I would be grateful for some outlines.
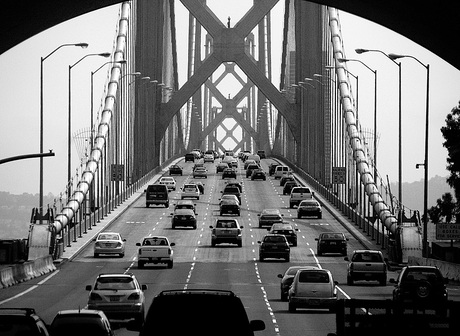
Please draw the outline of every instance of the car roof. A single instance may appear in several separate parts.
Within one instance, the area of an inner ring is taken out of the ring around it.
[[[94,315],[103,316],[103,312],[99,310],[87,309],[71,309],[67,310],[62,310],[57,312],[56,316],[63,315]]]
[[[264,214],[280,214],[280,210],[278,209],[263,209],[261,213]]]
[[[364,253],[375,253],[379,254],[382,252],[378,250],[354,250],[353,252],[354,254],[357,253],[363,254]]]
[[[275,223],[272,225],[272,229],[284,229],[288,228],[293,229],[293,225],[288,223]]]
[[[98,275],[98,278],[112,277],[129,278],[134,278],[135,276],[131,273],[102,273]]]
[[[177,205],[182,204],[190,204],[195,205],[193,201],[189,199],[182,199],[177,201]]]
[[[174,214],[194,214],[194,210],[193,209],[183,208],[179,208],[174,210]]]

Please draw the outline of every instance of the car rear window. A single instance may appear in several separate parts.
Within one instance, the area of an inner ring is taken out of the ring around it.
[[[353,256],[352,261],[357,262],[383,262],[382,257],[380,254],[374,253],[357,253]]]
[[[233,221],[218,221],[216,224],[216,228],[236,228],[237,226],[235,222]]]
[[[321,235],[321,239],[328,239],[343,240],[344,238],[344,236],[342,234],[338,233],[326,233]]]
[[[292,192],[295,193],[309,193],[311,192],[309,188],[295,187],[297,188],[293,188]]]
[[[135,287],[134,283],[132,279],[128,277],[102,277],[97,280],[95,287],[96,290],[113,290],[130,289],[134,289]]]
[[[299,278],[299,282],[306,283],[329,283],[329,276],[326,272],[322,271],[300,271]]]

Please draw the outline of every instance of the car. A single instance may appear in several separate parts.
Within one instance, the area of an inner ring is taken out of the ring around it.
[[[232,178],[236,179],[237,175],[236,169],[234,168],[226,168],[223,170],[222,179],[228,178]]]
[[[270,176],[274,175],[275,171],[275,168],[281,164],[274,162],[269,164],[268,172]]]
[[[236,244],[240,247],[242,247],[242,232],[243,226],[240,226],[236,219],[217,219],[214,226],[210,226],[209,228],[212,229],[211,234],[211,246],[215,246],[216,244],[227,243]]]
[[[295,275],[291,286],[288,292],[288,308],[289,312],[295,312],[297,308],[311,308],[313,309],[324,308],[328,309],[332,312],[334,312],[337,304],[337,288],[338,282],[334,280],[332,274],[328,269],[312,268],[298,270]]]
[[[214,154],[212,153],[205,153],[204,156],[204,162],[210,162],[214,163],[215,159]]]
[[[241,211],[239,202],[236,200],[231,200],[225,199],[227,200],[221,200],[220,205],[220,215],[229,214],[233,215],[240,216]]]
[[[319,219],[323,218],[322,217],[322,211],[321,206],[317,200],[313,199],[305,199],[307,200],[302,200],[299,204],[297,208],[297,218],[299,219],[305,216],[315,216]]]
[[[290,247],[288,242],[285,236],[280,234],[268,234],[263,237],[262,241],[258,241],[259,247],[259,259],[262,263],[266,258],[270,258],[285,259],[288,263],[290,260]]]
[[[113,331],[109,320],[103,311],[99,310],[83,309],[73,309],[69,310],[60,310],[55,316],[49,328],[51,335],[60,335],[77,336],[84,335],[107,336],[113,336],[115,335]]]
[[[254,169],[252,172],[251,176],[251,180],[255,180],[259,179],[266,180],[266,174],[263,170],[263,169],[258,168],[260,169]]]
[[[244,169],[248,169],[246,168],[251,164],[257,164],[255,160],[250,159],[246,159],[244,162]]]
[[[257,154],[260,158],[261,159],[265,159],[266,157],[266,155],[265,150],[259,150],[258,149]]]
[[[196,157],[196,154],[192,153],[189,153],[185,154],[185,162],[189,161],[194,162]]]
[[[246,169],[246,176],[247,178],[250,177],[253,171],[253,170],[257,170],[261,168],[260,167],[258,164],[254,163],[253,164],[249,164]]]
[[[280,186],[284,187],[285,183],[289,181],[295,181],[295,179],[293,175],[291,174],[283,174],[280,179]]]
[[[272,225],[273,226],[269,229],[269,233],[274,234],[281,234],[285,236],[289,244],[293,246],[297,246],[297,233],[298,229],[294,228],[292,224],[286,223],[276,223]]]
[[[244,306],[240,298],[231,291],[210,289],[182,289],[162,291],[154,297],[147,313],[144,325],[140,327],[133,323],[127,324],[127,329],[133,331],[140,331],[139,336],[158,335],[189,335],[254,336],[254,331],[265,330],[265,323],[261,320],[249,320]]]
[[[198,181],[194,181],[191,183],[193,183],[197,185],[200,192],[200,194],[204,194],[205,190],[205,184],[201,183],[203,182]]]
[[[174,206],[174,210],[179,209],[190,209],[194,211],[195,213],[196,209],[196,205],[193,201],[188,199],[183,199],[185,200],[178,200],[176,204]]]
[[[172,177],[161,177],[158,183],[161,184],[163,184],[167,186],[168,190],[176,190],[176,182],[174,178]]]
[[[280,284],[280,297],[281,301],[287,301],[288,295],[288,293],[294,279],[295,275],[299,269],[318,268],[314,266],[292,266],[288,268],[287,268],[285,272],[281,274],[281,273],[276,276],[281,279]]]
[[[231,180],[231,181],[226,182],[225,186],[229,186],[236,187],[239,189],[240,193],[242,193],[242,187],[241,183],[235,180]]]
[[[190,198],[196,198],[198,201],[200,197],[200,192],[198,187],[196,184],[188,183],[187,183],[181,188],[182,192],[181,195],[181,199]]]
[[[233,158],[229,163],[230,167],[233,168],[238,168],[238,160],[235,158]]]
[[[220,207],[221,203],[228,201],[228,200],[235,201],[239,204],[240,204],[240,202],[237,196],[233,194],[223,194],[221,198],[219,200],[219,205]]]
[[[295,204],[296,205],[298,206],[301,201],[305,199],[313,199],[314,195],[314,191],[313,193],[310,188],[305,186],[300,186],[298,187],[293,187],[291,190],[289,202],[290,208],[294,208]]]
[[[229,194],[234,195],[238,198],[239,203],[241,204],[241,193],[239,188],[235,186],[225,186],[224,190],[222,192],[223,195]]]
[[[50,334],[44,321],[36,312],[34,308],[0,308],[0,333],[3,335],[16,335],[39,336],[49,336]]]
[[[198,167],[193,170],[193,178],[199,178],[197,177],[203,178],[207,178],[207,169],[204,167]]]
[[[95,242],[93,250],[94,257],[98,257],[102,254],[106,255],[107,254],[115,254],[120,257],[124,257],[125,251],[125,245],[126,239],[122,238],[120,234],[116,232],[102,232],[97,235],[97,237],[92,241],[96,241]]]
[[[204,161],[202,160],[200,160],[195,163],[194,164],[192,168],[192,172],[197,168],[205,168]]]
[[[144,291],[147,290],[147,285],[140,285],[134,274],[130,273],[104,273],[98,275],[93,285],[87,285],[86,289],[89,293],[87,308],[94,310],[102,310],[109,319],[122,319],[120,320],[134,319],[138,324],[142,324],[144,320],[145,300]]]
[[[412,265],[403,267],[397,279],[390,279],[390,283],[394,283],[393,296],[393,300],[397,302],[411,302],[429,304],[440,305],[442,308],[447,303],[448,295],[446,285],[448,281],[436,266],[415,266]]]
[[[274,174],[273,174],[275,179],[280,179],[283,174],[287,174],[291,173],[291,169],[287,166],[279,165],[275,167]]]
[[[314,238],[317,242],[317,256],[321,256],[325,253],[340,253],[345,256],[347,255],[347,241],[349,240],[343,233],[339,232],[326,232],[320,234],[318,238]]]
[[[292,181],[286,181],[286,182],[283,187],[283,195],[290,195],[292,188],[295,187],[299,186],[299,184],[294,180],[295,181],[290,180]]]
[[[259,228],[262,228],[264,226],[271,226],[275,223],[282,223],[283,221],[283,217],[284,215],[277,209],[263,209],[259,215],[258,213],[259,220],[258,225],[259,223]]]
[[[216,164],[216,173],[223,172],[226,168],[230,168],[228,163],[225,163],[221,162]]]
[[[158,184],[149,185],[145,191],[146,195],[146,207],[149,207],[151,205],[162,205],[167,208],[169,207],[169,191],[166,185],[160,184],[156,183]]]
[[[172,228],[173,229],[174,229],[179,226],[180,227],[186,227],[190,226],[194,229],[198,228],[197,227],[197,221],[196,216],[197,214],[191,209],[187,209],[181,208],[183,209],[176,209],[172,214],[171,212],[172,218],[171,222]]]
[[[355,281],[363,280],[370,281],[374,280],[379,281],[380,285],[385,286],[387,281],[387,267],[386,260],[383,256],[382,252],[377,250],[355,250],[352,255],[351,258],[345,257],[344,260],[349,262],[347,266],[347,285],[353,285]]]
[[[174,164],[169,167],[169,175],[183,175],[183,168],[180,166],[176,164]]]
[[[174,262],[174,252],[172,248],[175,244],[174,242],[170,242],[166,236],[158,236],[150,235],[143,238],[140,242],[136,243],[136,247],[138,245],[137,258],[138,269],[143,269],[146,263],[161,264],[166,264],[169,269],[173,268]]]

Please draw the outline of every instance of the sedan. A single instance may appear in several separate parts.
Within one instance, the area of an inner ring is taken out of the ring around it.
[[[266,180],[266,176],[265,172],[261,169],[255,169],[254,171],[253,169],[251,176],[251,180],[262,179],[262,180]]]
[[[222,179],[229,178],[235,178],[236,180],[236,170],[233,168],[226,168],[223,170]]]
[[[229,168],[229,165],[226,163],[221,163],[223,162],[216,164],[216,173],[222,172],[227,168]]]
[[[206,168],[202,167],[198,167],[193,170],[193,178],[199,178],[197,177],[203,178],[207,178],[207,172]]]
[[[345,237],[344,233],[336,232],[330,232],[328,233],[321,233],[318,238],[314,238],[317,242],[317,252],[318,256],[322,256],[325,253],[340,253],[345,256],[347,255],[347,242],[349,239]]]
[[[322,213],[321,206],[318,201],[317,201],[313,199],[308,199],[300,202],[297,209],[297,218],[301,218],[304,216],[315,216],[319,219],[323,218],[322,217]]]
[[[174,229],[179,226],[180,227],[190,226],[194,229],[196,229],[197,225],[196,213],[191,209],[186,209],[182,208],[184,209],[175,209],[174,213],[171,213],[172,217],[172,229]]]
[[[125,243],[126,239],[123,239],[119,233],[113,232],[101,232],[94,241],[95,241],[94,248],[94,257],[98,257],[102,254],[116,254],[123,258],[125,251]]]
[[[290,247],[288,241],[284,235],[276,234],[267,234],[262,241],[257,241],[260,245],[259,250],[259,259],[262,263],[267,258],[272,258],[285,259],[288,263],[290,260]]]
[[[176,190],[176,182],[174,178],[172,177],[161,177],[158,183],[166,185],[169,191],[174,190]]]
[[[180,166],[176,164],[169,166],[169,175],[182,175],[183,173],[183,168]]]
[[[229,214],[233,215],[240,216],[240,205],[238,201],[236,200],[224,200],[220,202],[220,215]]]
[[[223,194],[220,200],[219,205],[220,207],[221,203],[222,203],[229,200],[234,201],[235,201],[239,204],[240,204],[239,200],[237,196],[232,194]]]

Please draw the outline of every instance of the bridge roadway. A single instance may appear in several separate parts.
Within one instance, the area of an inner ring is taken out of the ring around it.
[[[330,270],[340,285],[339,296],[343,297],[383,299],[391,297],[392,286],[380,286],[376,283],[366,282],[353,286],[346,286],[346,261],[339,255],[316,256],[316,237],[323,231],[344,231],[350,239],[349,251],[364,247],[377,248],[371,240],[356,231],[350,231],[343,225],[344,219],[324,209],[323,219],[310,218],[296,219],[296,209],[289,209],[288,196],[283,196],[279,181],[270,177],[265,181],[252,181],[245,177],[242,165],[238,168],[238,179],[243,182],[242,213],[238,220],[243,227],[243,248],[234,245],[210,247],[210,226],[218,214],[218,200],[225,181],[221,177],[221,173],[216,174],[214,164],[206,163],[209,170],[209,177],[201,181],[205,183],[205,194],[197,201],[198,229],[171,229],[171,208],[157,207],[146,208],[144,195],[141,191],[115,210],[89,234],[66,249],[63,261],[56,272],[0,291],[0,307],[34,307],[47,323],[51,322],[57,311],[87,306],[87,293],[84,286],[92,283],[98,273],[133,272],[142,284],[147,284],[146,298],[147,308],[155,294],[166,289],[205,288],[232,290],[242,299],[250,319],[263,319],[266,324],[266,330],[255,335],[324,335],[335,330],[335,315],[325,311],[315,311],[299,310],[295,313],[289,313],[287,303],[280,300],[279,280],[276,275],[281,273],[290,265],[317,265]],[[298,229],[298,246],[291,248],[291,262],[271,260],[262,263],[258,261],[258,242],[268,231],[258,228],[258,213],[264,208],[280,208],[287,222],[292,222]],[[174,243],[174,269],[168,269],[163,266],[151,266],[141,270],[137,269],[135,243],[148,234],[166,235]],[[125,257],[93,257],[91,237],[103,229],[120,232],[127,240]],[[184,176],[177,176],[178,186],[192,179],[190,175],[193,163],[180,162],[184,169]],[[136,335],[122,327],[123,323],[114,323],[117,335]],[[180,189],[170,193],[171,199],[180,199]],[[191,327],[191,331],[207,322],[204,315],[203,320]],[[262,164],[266,171],[271,159],[264,159]],[[388,277],[395,277],[397,273],[392,271]]]

